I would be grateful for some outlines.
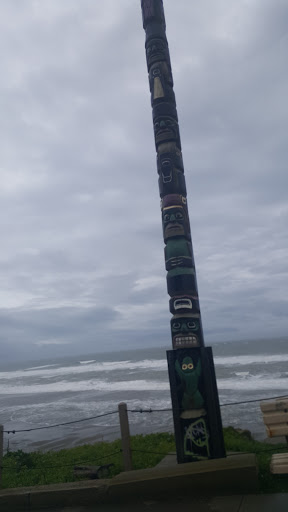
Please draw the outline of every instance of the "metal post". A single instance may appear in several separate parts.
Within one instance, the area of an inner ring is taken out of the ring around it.
[[[122,447],[123,457],[124,471],[128,471],[132,470],[132,459],[130,443],[130,434],[128,416],[127,407],[127,403],[120,403],[118,406],[120,425],[121,435]]]
[[[165,264],[167,272],[167,288],[170,299],[172,350],[167,352],[178,462],[188,462],[205,458],[213,458],[225,456],[221,419],[217,388],[211,351],[205,349],[191,236],[187,199],[187,194],[182,156],[180,134],[169,51],[166,35],[166,27],[163,4],[163,0],[141,0],[143,24],[146,35],[145,47],[150,88],[157,162],[158,180],[161,203],[163,234],[165,249]]]

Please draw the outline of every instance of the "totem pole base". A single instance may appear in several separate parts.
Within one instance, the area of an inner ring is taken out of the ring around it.
[[[217,387],[212,351],[211,347],[188,347],[186,348],[167,351],[167,355],[173,412],[177,458],[177,464],[226,457],[224,442]]]

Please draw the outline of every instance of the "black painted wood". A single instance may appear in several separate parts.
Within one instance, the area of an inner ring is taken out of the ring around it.
[[[174,350],[167,353],[178,462],[188,462],[206,457],[212,458],[225,456],[220,410],[212,351],[204,348],[204,340],[200,308],[187,202],[187,193],[181,147],[181,140],[169,50],[166,35],[166,26],[163,5],[163,0],[141,0],[143,23],[146,36],[145,47],[151,99],[153,123],[157,161],[158,181],[161,200],[162,223],[165,248],[165,264],[167,272],[167,289],[170,299],[172,345]],[[192,390],[197,371],[201,372],[198,390],[193,395]],[[185,376],[190,371],[182,357],[190,358],[191,375]],[[184,391],[185,385],[190,392]],[[193,400],[196,405],[193,412]],[[197,410],[200,415],[197,419]]]

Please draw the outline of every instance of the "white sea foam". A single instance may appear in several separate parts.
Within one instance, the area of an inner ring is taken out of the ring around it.
[[[46,365],[33,367],[25,369],[24,371],[26,372],[30,370],[35,370],[47,368],[58,366],[60,365],[58,364],[49,364],[51,365]]]
[[[124,371],[136,369],[151,370],[159,371],[163,370],[167,370],[167,362],[164,358],[163,360],[146,360],[133,362],[128,360],[127,361],[92,363],[88,365],[83,365],[71,366],[37,370],[22,370],[7,372],[0,372],[0,380],[3,379],[14,379],[32,376],[40,376],[42,379],[54,377],[72,375],[90,372],[106,372],[120,370],[124,370]]]
[[[123,391],[155,391],[170,390],[169,382],[164,382],[143,380],[110,382],[103,380],[91,380],[88,380],[75,382],[61,381],[47,384],[31,385],[13,385],[1,386],[1,394],[5,395],[9,394],[13,394],[17,395],[21,394],[56,393],[90,391],[112,392]]]
[[[249,372],[235,372],[235,374],[236,376],[245,377],[249,375]]]
[[[288,362],[288,354],[277,354],[273,355],[269,354],[251,354],[253,355],[229,356],[224,356],[222,357],[218,356],[214,357],[214,361],[216,366],[236,366],[240,365],[261,364],[268,364],[280,362]]]
[[[288,378],[272,378],[271,375],[258,375],[256,376],[251,376],[247,378],[233,379],[217,379],[218,390],[245,391],[250,391],[261,390],[265,391],[270,390],[288,390]]]
[[[89,360],[87,361],[79,361],[79,363],[84,365],[89,364],[95,362],[95,360]]]

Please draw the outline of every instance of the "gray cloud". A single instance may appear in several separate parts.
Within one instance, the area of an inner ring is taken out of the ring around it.
[[[98,351],[125,348],[169,344],[169,312],[166,288],[155,152],[141,18],[140,2],[130,0],[97,2],[91,0],[9,1],[3,0],[0,24],[0,52],[1,72],[0,95],[0,238],[0,288],[1,344],[3,356],[36,357],[66,354],[67,346],[74,353]],[[281,336],[287,331],[288,238],[287,233],[287,152],[288,110],[286,96],[288,77],[286,62],[288,8],[284,0],[262,0],[231,2],[227,0],[197,2],[165,0],[165,10],[179,116],[195,257],[206,341]]]

